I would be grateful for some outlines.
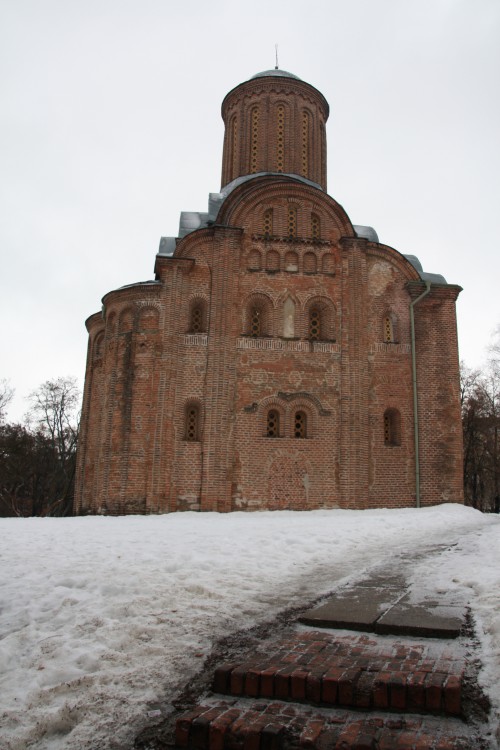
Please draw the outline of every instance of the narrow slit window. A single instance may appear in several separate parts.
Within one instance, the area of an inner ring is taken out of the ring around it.
[[[303,110],[302,117],[302,175],[306,177],[308,176],[309,166],[308,158],[309,130],[309,113]]]
[[[288,209],[288,238],[296,238],[297,234],[297,211],[295,207],[291,206]]]
[[[256,173],[258,170],[258,152],[259,130],[259,111],[258,107],[253,107],[251,114],[251,153],[250,157],[251,169],[251,173]]]
[[[400,413],[395,409],[388,409],[384,414],[384,420],[383,424],[384,428],[384,442],[386,446],[399,446],[401,443]]]
[[[313,240],[320,240],[320,219],[316,214],[312,214],[311,219],[311,235]]]
[[[317,341],[321,339],[321,311],[317,308],[312,308],[310,312],[309,325],[309,338],[314,341]]]
[[[284,164],[284,140],[285,118],[285,109],[283,105],[279,105],[277,109],[277,137],[276,172],[283,172]]]
[[[251,309],[250,320],[250,336],[256,338],[261,335],[262,327],[262,318],[261,309],[258,307],[254,307]]]
[[[195,305],[192,309],[191,313],[190,332],[193,333],[199,333],[203,331],[203,311],[201,305]]]
[[[384,343],[390,343],[394,342],[394,329],[393,322],[391,316],[386,316],[384,319],[384,330],[383,328],[384,336]]]
[[[197,405],[189,405],[186,411],[185,439],[189,442],[195,442],[199,441],[199,409]]]
[[[270,237],[273,232],[273,209],[269,209],[264,212],[263,229],[265,237]]]

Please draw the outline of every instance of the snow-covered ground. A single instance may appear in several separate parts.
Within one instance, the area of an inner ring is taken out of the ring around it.
[[[414,584],[445,592],[453,588],[467,594],[476,622],[485,662],[479,678],[492,700],[496,714],[500,714],[500,518],[451,504],[422,510],[334,511],[209,514],[182,513],[162,516],[94,517],[59,519],[0,519],[0,747],[4,750],[114,749],[131,747],[136,733],[149,721],[148,714],[157,704],[168,702],[200,666],[216,640],[229,632],[272,618],[279,610],[305,603],[340,584],[363,576],[371,567],[434,544],[455,545],[437,557],[416,559]]]

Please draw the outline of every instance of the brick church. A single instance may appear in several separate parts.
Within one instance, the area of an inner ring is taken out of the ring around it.
[[[353,225],[342,206],[326,193],[328,103],[318,90],[291,73],[276,68],[258,74],[229,91],[221,106],[225,129],[220,193],[209,193],[208,212],[181,212],[178,237],[162,237],[154,268],[155,280],[127,285],[104,295],[102,310],[86,320],[89,339],[75,494],[75,513],[160,513],[184,510],[209,511],[397,507],[462,502],[462,444],[455,303],[461,289],[436,274],[425,273],[418,259],[381,243],[372,227]]]

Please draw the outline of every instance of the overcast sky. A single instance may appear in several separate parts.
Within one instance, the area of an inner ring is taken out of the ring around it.
[[[177,235],[180,210],[206,210],[208,193],[219,191],[223,130],[219,104],[228,91],[257,72],[274,66],[274,44],[279,43],[279,65],[320,89],[329,102],[328,143],[328,192],[343,205],[354,224],[374,225],[382,242],[420,258],[424,268],[464,287],[458,303],[460,354],[470,366],[482,365],[493,328],[500,323],[500,258],[498,232],[500,225],[500,0],[254,0],[244,3],[237,0],[0,0],[0,158],[1,346],[0,379],[8,377],[17,394],[8,416],[11,421],[23,418],[27,394],[47,379],[74,374],[83,385],[87,340],[84,319],[100,309],[102,295],[121,285],[151,278],[161,235]]]

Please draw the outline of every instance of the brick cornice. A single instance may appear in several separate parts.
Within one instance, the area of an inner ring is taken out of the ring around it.
[[[85,324],[87,331],[90,333],[92,329],[100,325],[103,326],[103,317],[102,310],[93,314],[86,319]]]
[[[432,283],[430,293],[417,305],[420,307],[435,301],[440,301],[447,300],[455,302],[463,288],[459,285],[443,284],[436,284]],[[409,294],[412,299],[416,299],[425,290],[426,286],[425,281],[409,281],[406,285]]]
[[[103,306],[109,305],[110,302],[119,301],[136,301],[137,299],[146,297],[151,298],[158,297],[160,293],[162,286],[160,282],[151,283],[145,282],[140,282],[108,292],[102,299]]]
[[[326,121],[329,115],[329,106],[327,100],[320,91],[310,84],[299,79],[276,76],[264,76],[246,81],[239,84],[234,88],[225,96],[221,106],[221,112],[223,119],[227,111],[243,97],[259,96],[265,93],[273,93],[279,95],[289,95],[291,92],[299,94],[313,105],[318,105],[323,112]]]

